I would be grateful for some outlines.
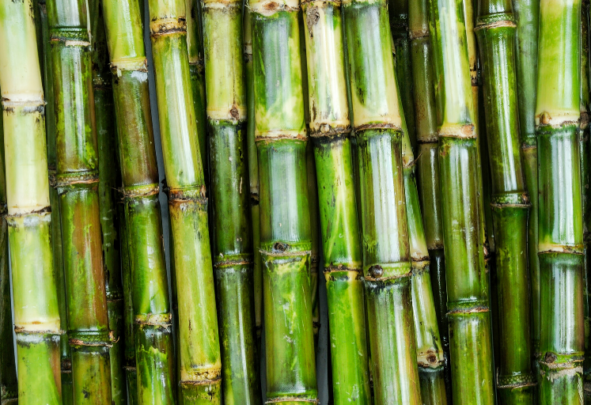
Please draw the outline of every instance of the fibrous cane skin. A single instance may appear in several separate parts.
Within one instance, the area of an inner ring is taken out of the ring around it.
[[[305,122],[300,26],[299,22],[300,4],[298,0],[257,0],[250,2],[252,30],[254,83],[255,138],[258,154],[260,193],[260,246],[262,255],[265,333],[267,368],[267,400],[279,404],[288,405],[317,402],[316,370],[313,331],[310,262],[312,237],[310,224],[306,156],[307,136]]]
[[[343,38],[343,23],[341,13],[341,3],[336,1],[311,1],[302,3],[307,56],[310,123],[310,135],[313,142],[316,167],[316,173],[312,173],[318,180],[317,188],[319,197],[320,221],[325,264],[324,269],[327,290],[330,334],[334,401],[336,405],[353,404],[371,404],[371,392],[369,384],[369,369],[365,319],[361,241],[356,202],[351,141],[351,127],[345,76],[345,60]]]
[[[181,400],[184,404],[218,404],[221,400],[221,359],[215,296],[215,286],[210,245],[205,179],[199,142],[200,137],[195,112],[190,76],[190,69],[186,38],[186,0],[167,1],[161,0],[150,0],[149,4],[152,45],[164,164],[168,188],[177,298],[178,296],[179,380]]]
[[[51,62],[53,66],[54,111],[56,120],[57,169],[56,176],[60,205],[65,280],[67,301],[68,333],[72,359],[73,403],[78,404],[102,404],[111,402],[111,381],[109,349],[111,345],[109,329],[102,250],[98,187],[99,183],[99,170],[97,136],[93,101],[92,66],[87,4],[84,0],[52,0],[47,2],[47,6],[51,45]]]
[[[171,316],[158,195],[159,189],[156,156],[150,109],[147,64],[144,48],[140,4],[132,0],[103,0],[103,9],[113,82],[114,99],[117,116],[118,144],[125,210],[125,225],[122,229],[122,275],[125,303],[126,340],[133,337],[133,344],[126,344],[126,376],[130,402],[142,404],[174,404],[176,399],[174,358]],[[133,329],[129,317],[133,320]]]
[[[540,272],[538,254],[538,177],[537,140],[535,132],[535,112],[537,76],[539,0],[513,0],[513,5],[517,26],[516,30],[517,50],[515,57],[517,61],[517,90],[519,113],[519,126],[521,141],[523,168],[526,184],[531,206],[529,214],[528,233],[528,256],[530,280],[531,308],[530,332],[532,348],[532,362],[535,376],[539,375],[538,365],[540,337]]]
[[[26,405],[40,404],[62,405],[60,362],[60,318],[51,242],[51,217],[45,128],[43,91],[35,30],[34,4],[32,0],[19,2],[0,2],[0,80],[3,115],[2,123],[3,131],[3,157],[0,176],[7,181],[0,189],[7,210],[2,222],[2,229],[8,228],[13,294],[14,322],[17,345],[18,389],[18,403]],[[11,338],[2,342],[6,349],[2,356],[2,403],[14,403],[16,377],[9,374],[12,351]],[[8,281],[6,277],[8,265],[4,262],[2,274],[2,294],[6,297]],[[2,315],[2,331],[11,330],[10,316]],[[2,257],[7,258],[5,249]],[[6,307],[3,303],[3,314]]]
[[[363,263],[375,400],[375,404],[420,404],[421,398],[417,362],[416,337],[413,319],[409,235],[404,186],[402,142],[404,117],[397,85],[391,48],[391,34],[388,17],[387,3],[383,1],[372,2],[355,0],[343,2],[354,131],[357,140],[361,207],[362,239],[364,256]]]
[[[492,186],[491,202],[495,233],[496,263],[499,324],[499,363],[497,367],[497,386],[499,401],[504,404],[534,404],[535,378],[531,370],[530,307],[527,243],[527,225],[529,205],[520,150],[518,102],[516,87],[516,26],[510,0],[480,0],[476,29],[481,61],[486,116],[487,138]]]
[[[540,5],[537,94],[535,114],[538,146],[539,221],[538,251],[540,267],[540,287],[541,307],[539,404],[581,404],[583,399],[584,315],[583,282],[584,255],[579,135],[581,90],[580,50],[581,32],[581,0],[541,0]]]
[[[202,4],[202,12],[207,100],[207,115],[210,131],[209,147],[210,153],[211,193],[214,229],[213,236],[214,267],[219,315],[223,373],[222,384],[224,403],[229,405],[234,404],[256,405],[261,403],[256,344],[253,279],[253,269],[254,261],[251,222],[246,123],[247,113],[242,37],[243,31],[242,1],[205,0]]]
[[[475,120],[476,113],[470,69],[468,31],[464,28],[471,23],[466,20],[463,2],[452,0],[432,0],[430,10],[430,32],[434,52],[439,145],[438,150],[439,172],[439,185],[442,213],[443,242],[445,247],[448,323],[450,340],[450,359],[452,379],[452,397],[455,404],[494,404],[491,328],[488,291],[488,275],[485,271],[482,205],[480,200],[479,151]]]

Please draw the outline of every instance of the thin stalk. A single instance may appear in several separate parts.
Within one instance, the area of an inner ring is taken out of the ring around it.
[[[580,53],[581,37],[581,0],[541,0],[540,5],[537,95],[535,112],[539,159],[538,169],[539,191],[539,222],[538,253],[540,265],[541,328],[539,365],[540,369],[539,404],[580,404],[583,398],[582,364],[584,352],[584,329],[583,274],[584,256],[579,133],[581,89]]]
[[[111,402],[111,384],[109,350],[111,343],[109,328],[102,251],[98,185],[99,181],[98,150],[93,100],[91,48],[87,19],[87,5],[85,0],[52,0],[47,2],[49,24],[51,36],[51,60],[54,74],[53,81],[56,124],[57,164],[56,179],[60,203],[68,321],[68,336],[72,354],[73,399],[75,404],[102,404]]]
[[[102,0],[113,82],[115,109],[117,114],[118,146],[123,187],[122,191],[125,208],[125,225],[122,229],[122,276],[125,305],[126,340],[130,342],[126,347],[126,377],[131,403],[173,404],[176,398],[173,341],[171,327],[172,319],[168,294],[168,284],[162,235],[162,228],[158,195],[159,191],[158,174],[150,109],[147,64],[144,47],[140,3],[133,0]]]
[[[150,25],[165,172],[168,186],[169,202],[176,284],[179,309],[179,383],[182,402],[187,405],[220,401],[221,389],[221,359],[215,296],[215,286],[210,245],[206,190],[199,140],[201,136],[197,125],[190,79],[190,69],[186,39],[186,0],[165,1],[149,0]]]
[[[521,144],[521,152],[526,185],[531,205],[528,228],[528,256],[531,292],[531,324],[532,362],[534,370],[534,375],[539,376],[538,359],[540,355],[540,310],[541,306],[540,295],[540,272],[538,254],[538,177],[537,140],[535,132],[535,113],[538,53],[538,37],[539,1],[535,0],[513,0],[513,6],[517,24],[516,34],[517,46],[516,58],[517,62],[517,91],[519,111],[519,124]]]
[[[7,180],[0,189],[2,200],[7,206],[2,228],[8,226],[8,232],[13,291],[14,329],[16,333],[18,378],[18,403],[25,405],[40,404],[61,405],[60,340],[61,334],[56,275],[54,271],[51,242],[51,215],[45,127],[43,90],[36,38],[33,0],[18,2],[0,2],[0,80],[3,115],[3,141],[0,150],[4,150],[3,160],[0,166],[0,178]],[[15,398],[14,383],[5,372],[11,360],[2,356],[3,368],[0,383],[8,388],[2,392],[2,402]],[[7,265],[3,264],[2,291],[6,298],[7,283],[6,276]],[[6,332],[6,319],[3,315],[2,329]]]
[[[206,0],[202,4],[202,13],[207,99],[207,115],[210,131],[210,162],[214,227],[213,238],[214,266],[216,281],[222,349],[222,389],[225,404],[261,404],[257,359],[254,306],[252,230],[250,212],[250,194],[247,187],[248,181],[247,138],[246,127],[247,111],[242,38],[243,34],[243,0],[226,1]]]
[[[121,281],[121,263],[119,245],[118,225],[120,220],[117,204],[118,194],[117,187],[120,183],[120,172],[116,150],[116,125],[112,83],[112,77],[109,67],[109,63],[102,10],[98,9],[95,17],[97,27],[94,38],[95,42],[93,52],[93,76],[94,98],[99,158],[99,199],[100,219],[102,238],[103,261],[106,283],[107,305],[109,321],[109,328],[112,334],[113,343],[110,349],[112,405],[118,405],[126,403],[126,393],[123,363],[124,348],[123,333],[123,293]]]
[[[247,129],[247,146],[249,177],[249,185],[252,225],[252,234],[254,257],[253,276],[254,292],[255,324],[258,343],[257,345],[260,349],[261,343],[262,322],[263,312],[263,294],[262,285],[263,281],[262,260],[260,249],[260,222],[259,189],[258,158],[255,137],[254,79],[252,47],[252,21],[250,9],[247,7],[244,8],[243,37],[245,73],[246,82],[247,104],[247,117],[246,121]]]
[[[316,171],[311,175],[318,179],[317,192],[319,197],[320,219],[324,256],[324,272],[327,289],[332,366],[334,403],[338,405],[351,404],[371,404],[371,392],[369,384],[369,371],[364,302],[362,256],[359,224],[357,211],[351,142],[351,129],[345,72],[345,55],[341,3],[334,1],[311,1],[303,4],[305,38],[307,55],[308,87],[310,120],[310,135],[313,141]]]
[[[58,191],[55,179],[57,164],[57,155],[55,111],[53,85],[53,66],[51,62],[51,46],[46,0],[39,0],[38,3],[41,33],[42,49],[40,53],[40,60],[42,68],[42,77],[46,104],[45,109],[48,165],[50,189],[50,201],[52,209],[51,238],[54,266],[58,297],[61,325],[63,331],[67,331],[67,319],[64,264],[63,259],[61,220]],[[62,386],[62,397],[64,405],[69,405],[73,403],[73,397],[71,371],[71,353],[66,332],[61,335],[60,343]]]
[[[361,218],[364,260],[363,264],[374,391],[376,404],[420,404],[421,398],[417,363],[416,336],[413,320],[409,234],[404,186],[402,145],[404,119],[391,50],[391,34],[386,1],[352,0],[343,3],[345,24],[354,131],[357,141],[361,206]]]
[[[306,158],[306,146],[307,140],[302,65],[299,0],[250,0],[252,29],[254,85],[255,139],[258,152],[260,191],[260,231],[263,272],[264,316],[267,369],[267,400],[280,404],[317,403],[316,367],[314,351],[312,289],[310,272],[312,240],[310,221]]]
[[[495,235],[499,328],[499,360],[497,376],[497,387],[500,402],[510,404],[533,404],[535,380],[531,367],[529,276],[527,262],[527,225],[529,206],[520,151],[518,97],[514,90],[516,86],[516,27],[511,0],[480,0],[476,30],[480,48],[486,117],[487,135],[492,190],[491,201]]]
[[[452,380],[452,397],[456,404],[493,404],[494,400],[491,329],[488,290],[488,275],[485,271],[484,254],[483,212],[480,192],[481,188],[479,149],[475,122],[477,111],[475,107],[471,76],[472,65],[469,50],[470,43],[466,27],[472,24],[465,16],[464,2],[453,0],[432,0],[430,12],[430,32],[433,46],[435,63],[439,145],[438,150],[439,172],[439,188],[441,200],[446,266],[447,303],[450,343],[450,357]]]

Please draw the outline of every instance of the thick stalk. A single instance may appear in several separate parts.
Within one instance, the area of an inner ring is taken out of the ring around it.
[[[312,290],[310,272],[311,236],[306,163],[306,146],[307,136],[305,122],[299,16],[300,5],[298,0],[277,1],[271,0],[256,0],[250,2],[252,28],[254,84],[255,138],[258,154],[260,190],[260,229],[263,277],[265,332],[267,367],[267,400],[280,404],[316,403],[317,393],[312,313]]]
[[[191,89],[189,62],[186,39],[186,0],[167,1],[161,0],[149,0],[150,25],[165,172],[168,186],[176,286],[179,309],[179,359],[181,396],[184,404],[220,403],[221,360],[215,297],[215,287],[210,246],[206,190],[199,140],[201,136],[196,120],[193,97]]]
[[[110,71],[102,10],[98,9],[95,17],[97,26],[94,39],[93,60],[93,82],[100,171],[99,176],[99,195],[100,221],[102,237],[103,263],[106,282],[107,305],[109,321],[109,328],[112,333],[113,342],[110,349],[112,405],[118,405],[126,403],[126,394],[123,361],[123,294],[121,280],[121,263],[119,245],[118,224],[120,219],[117,204],[120,173],[116,149],[116,124],[111,72]]]
[[[363,263],[375,400],[376,404],[420,404],[421,400],[417,363],[416,336],[413,321],[409,235],[404,187],[402,145],[404,116],[397,85],[391,48],[391,35],[386,1],[362,1],[354,0],[343,3],[344,10],[350,85],[352,98],[353,126],[357,138],[363,246]]]
[[[252,46],[252,21],[250,9],[246,6],[244,9],[243,37],[247,102],[247,146],[249,178],[249,186],[251,210],[252,226],[252,233],[254,257],[253,277],[254,291],[255,321],[258,347],[260,347],[260,341],[262,329],[263,305],[263,297],[262,282],[263,278],[262,263],[262,259],[260,249],[260,225],[259,202],[259,189],[258,160],[255,136],[254,80]]]
[[[539,400],[541,404],[559,403],[564,404],[582,404],[582,365],[584,345],[583,266],[584,257],[582,212],[581,199],[580,146],[578,140],[580,109],[581,74],[580,70],[581,10],[580,0],[541,0],[540,8],[537,99],[535,112],[539,159],[538,173],[539,185],[539,227],[538,248],[540,264],[541,330],[539,367],[540,375]]]
[[[334,401],[335,405],[354,404],[371,404],[371,396],[365,319],[361,241],[355,194],[352,152],[350,139],[351,131],[345,74],[345,61],[341,9],[341,3],[334,1],[313,1],[302,4],[306,23],[304,27],[306,41],[310,122],[310,135],[313,139],[316,170],[312,175],[318,179],[317,190],[319,198],[320,222],[324,255],[324,269],[328,301]]]
[[[517,23],[516,35],[517,39],[517,50],[516,54],[517,66],[517,91],[519,111],[519,124],[524,175],[531,206],[528,227],[528,256],[531,291],[531,324],[532,360],[536,376],[538,376],[538,366],[540,335],[540,310],[541,306],[540,295],[540,272],[538,254],[538,176],[537,141],[535,131],[535,113],[538,51],[538,34],[539,0],[513,0],[514,13]]]
[[[452,379],[452,396],[456,404],[494,404],[491,331],[488,290],[488,278],[484,263],[482,205],[480,193],[480,165],[478,141],[475,126],[476,113],[472,85],[468,32],[463,28],[472,23],[464,17],[464,2],[453,0],[435,0],[431,2],[430,19],[430,31],[434,53],[437,96],[439,145],[438,149],[439,171],[439,187],[441,200],[446,266],[447,304],[450,340],[450,355]]]
[[[515,35],[516,29],[511,0],[480,0],[476,30],[479,44],[485,103],[487,135],[492,190],[491,202],[495,233],[496,263],[499,327],[499,359],[497,381],[499,400],[505,404],[534,404],[535,379],[531,366],[529,275],[527,263],[527,223],[529,207],[520,152],[518,102],[516,87],[516,42]]]
[[[140,4],[133,0],[103,0],[103,8],[113,81],[115,108],[117,116],[118,141],[125,210],[125,226],[122,230],[124,243],[122,271],[125,302],[126,338],[134,338],[135,354],[131,344],[126,345],[126,377],[131,402],[142,404],[174,404],[176,396],[174,386],[175,376],[170,306],[162,234],[162,228],[158,195],[159,189],[156,157],[150,110],[147,65],[144,48]],[[130,324],[129,317],[133,317],[133,329]],[[133,311],[130,315],[130,305]]]
[[[242,0],[230,1],[206,0],[202,3],[205,67],[207,95],[207,115],[210,131],[210,162],[214,224],[213,241],[214,263],[220,324],[220,334],[222,346],[223,392],[224,404],[261,404],[257,358],[254,309],[252,228],[251,223],[248,171],[246,122],[247,115],[246,95],[242,41],[243,31]]]
[[[47,2],[49,24],[51,36],[51,56],[54,74],[53,81],[56,124],[57,164],[56,179],[60,201],[63,253],[68,315],[68,337],[72,352],[73,399],[75,404],[102,404],[111,402],[111,384],[109,350],[111,343],[109,330],[102,251],[98,185],[99,181],[98,154],[92,81],[90,41],[87,20],[87,3],[82,0],[53,0]]]
[[[54,266],[58,297],[61,325],[63,331],[67,331],[67,321],[66,300],[62,243],[61,219],[57,186],[55,179],[57,164],[57,154],[54,95],[53,88],[53,66],[51,62],[51,45],[46,0],[38,1],[42,46],[40,53],[40,59],[42,67],[42,76],[46,104],[45,109],[47,150],[50,190],[50,201],[52,209],[51,238]],[[71,372],[71,353],[66,332],[61,335],[60,341],[62,384],[62,397],[64,405],[69,405],[73,403],[73,398]]]
[[[8,226],[13,291],[14,329],[16,333],[18,370],[18,403],[26,405],[39,404],[62,405],[60,362],[60,320],[57,290],[50,239],[51,216],[45,128],[43,91],[36,39],[33,0],[19,2],[0,2],[0,80],[3,115],[3,159],[0,166],[2,214],[2,230]],[[12,356],[12,338],[3,341],[2,372],[0,379],[3,403],[15,403],[15,378],[8,373]],[[6,250],[3,251],[2,294],[6,297],[8,281],[6,277],[8,268]],[[12,336],[10,316],[2,315],[1,329]],[[3,303],[3,315],[6,307]]]

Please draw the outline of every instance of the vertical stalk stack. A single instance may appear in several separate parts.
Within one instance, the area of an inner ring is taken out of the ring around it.
[[[200,136],[196,120],[186,39],[186,0],[165,1],[149,0],[150,24],[165,171],[168,185],[176,285],[179,309],[179,336],[180,386],[183,404],[199,404],[220,401],[221,369],[221,360],[209,234],[206,189],[199,142]]]
[[[417,365],[415,331],[413,322],[411,280],[411,263],[408,224],[404,190],[402,144],[404,119],[391,50],[391,33],[389,25],[387,3],[383,1],[349,0],[343,3],[344,11],[354,130],[357,138],[364,260],[363,262],[375,400],[376,404],[420,404],[421,400]]]
[[[51,36],[51,62],[53,66],[54,103],[56,122],[57,168],[56,178],[60,200],[68,321],[68,337],[72,352],[73,399],[75,404],[102,404],[111,402],[111,386],[109,349],[111,345],[109,331],[102,252],[98,186],[99,180],[98,151],[93,100],[90,41],[87,19],[87,5],[85,0],[52,0],[47,2],[49,24]]]
[[[578,138],[580,110],[581,73],[580,69],[581,21],[581,0],[541,0],[540,8],[537,99],[535,112],[539,159],[538,171],[539,187],[539,236],[540,288],[541,304],[540,375],[539,400],[541,404],[559,403],[564,404],[580,404],[583,398],[582,364],[584,347],[583,265],[584,255],[581,197],[580,151]]]
[[[317,403],[317,392],[312,313],[312,291],[310,267],[312,241],[307,184],[306,145],[307,137],[305,121],[299,16],[300,12],[299,0],[255,0],[250,2],[253,46],[255,137],[258,155],[260,190],[260,238],[263,272],[264,309],[267,370],[267,400],[278,404],[295,405],[303,402]]]
[[[480,200],[479,159],[477,132],[474,124],[476,115],[470,70],[469,45],[468,33],[465,27],[472,24],[465,15],[464,2],[452,0],[432,0],[430,14],[430,31],[434,51],[438,115],[438,133],[439,187],[441,199],[443,231],[446,262],[447,307],[448,313],[453,401],[459,404],[494,404],[491,331],[488,290],[488,275],[485,270],[482,225],[482,204]]]
[[[60,318],[57,294],[56,275],[54,271],[51,244],[51,217],[44,115],[44,101],[40,67],[37,50],[33,0],[19,2],[6,1],[0,2],[0,80],[3,115],[3,147],[6,159],[1,166],[6,174],[7,222],[12,274],[14,317],[17,345],[18,377],[18,403],[26,405],[39,404],[62,405],[60,363]],[[16,397],[15,391],[3,392],[3,400]],[[3,370],[2,384],[7,384],[9,380]]]
[[[310,118],[310,135],[313,141],[316,166],[317,188],[319,197],[320,219],[325,265],[324,271],[328,298],[334,400],[335,404],[370,404],[371,400],[362,273],[362,256],[360,234],[355,196],[354,172],[350,137],[351,130],[345,73],[345,61],[340,1],[319,0],[302,3],[304,13],[308,74],[308,89]]]
[[[419,158],[416,162],[418,181],[418,190],[422,203],[422,215],[424,227],[424,234],[429,255],[429,262],[432,291],[444,358],[443,365],[445,370],[447,402],[451,399],[451,387],[449,379],[449,346],[446,310],[447,298],[441,212],[441,199],[439,191],[437,116],[434,87],[435,81],[433,66],[434,60],[430,37],[428,0],[412,1],[409,10],[409,29],[411,53],[413,70],[414,106],[416,121],[416,133]]]
[[[210,131],[210,166],[214,222],[214,265],[219,309],[223,375],[222,384],[225,404],[259,404],[261,400],[257,363],[253,285],[253,255],[248,172],[246,123],[247,113],[242,41],[243,31],[242,1],[204,0],[202,9],[207,100],[207,115]]]
[[[527,225],[529,206],[520,152],[518,98],[514,90],[516,86],[516,40],[515,35],[516,29],[511,0],[480,0],[476,29],[479,43],[484,92],[488,147],[492,188],[491,202],[495,233],[499,328],[499,360],[497,382],[499,399],[502,403],[515,404],[533,404],[535,379],[531,369],[530,311],[529,283],[527,252]]]
[[[125,209],[125,225],[123,239],[126,244],[131,275],[126,270],[125,255],[123,259],[123,283],[126,295],[131,291],[134,316],[135,364],[127,364],[127,383],[132,403],[136,396],[139,403],[175,404],[176,395],[172,326],[160,215],[158,173],[150,109],[147,66],[144,48],[140,3],[134,0],[103,0],[107,42],[110,55],[119,144],[119,151]],[[133,354],[127,353],[127,359],[133,361]],[[137,384],[137,391],[132,390]]]
[[[102,10],[98,9],[95,16],[96,22],[96,30],[93,35],[93,77],[94,99],[99,159],[99,204],[102,239],[103,261],[106,283],[107,305],[109,321],[109,328],[112,333],[112,345],[110,349],[112,404],[117,405],[126,403],[125,379],[123,365],[123,294],[121,280],[121,266],[118,229],[118,186],[120,182],[119,166],[116,150],[116,124],[111,72],[110,73],[108,54]]]
[[[512,0],[517,24],[516,34],[517,40],[516,65],[517,79],[517,91],[519,111],[519,123],[523,169],[528,193],[531,205],[528,227],[528,256],[531,292],[531,321],[530,325],[532,350],[532,362],[537,376],[540,336],[540,279],[538,253],[538,161],[537,140],[535,130],[535,115],[538,49],[538,32],[539,0]]]

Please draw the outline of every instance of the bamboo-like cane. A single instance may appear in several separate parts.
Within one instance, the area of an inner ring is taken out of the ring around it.
[[[53,66],[54,103],[56,122],[57,166],[56,178],[60,202],[62,235],[68,321],[68,337],[72,352],[73,403],[78,404],[102,404],[111,402],[111,386],[109,348],[111,344],[109,330],[102,251],[98,185],[99,181],[98,150],[93,100],[91,49],[88,20],[88,6],[85,0],[51,0],[47,2],[51,45],[51,62]]]
[[[7,221],[12,274],[14,317],[17,345],[18,385],[18,403],[25,405],[39,404],[62,405],[60,363],[60,319],[51,243],[51,219],[44,111],[44,103],[40,66],[37,51],[33,0],[18,2],[0,2],[0,79],[3,116],[3,145],[5,160],[1,166],[6,175]],[[3,400],[16,397],[16,392],[11,388],[3,393]],[[1,291],[5,294],[7,282],[3,271]],[[7,384],[10,377],[3,372],[1,384]],[[3,367],[8,368],[8,363],[3,363]],[[7,328],[2,321],[2,329]]]
[[[220,333],[222,348],[223,390],[224,404],[261,404],[260,385],[258,375],[253,288],[253,254],[248,171],[246,122],[247,114],[242,35],[243,31],[242,0],[231,1],[205,0],[202,5],[206,86],[207,92],[207,116],[211,135],[209,141],[210,149],[211,197],[213,205],[214,225],[213,239],[214,263],[220,319]]]
[[[582,363],[584,352],[583,270],[584,258],[580,161],[579,133],[581,78],[580,62],[581,28],[581,0],[541,0],[540,8],[537,92],[535,115],[538,146],[539,221],[538,251],[540,266],[541,327],[539,364],[540,370],[539,404],[581,404],[583,398]]]

